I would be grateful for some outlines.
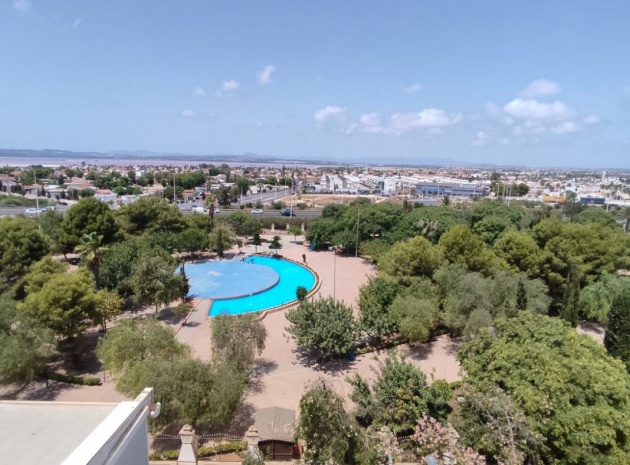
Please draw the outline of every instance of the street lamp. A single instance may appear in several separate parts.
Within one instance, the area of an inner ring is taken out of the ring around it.
[[[337,246],[335,245],[332,247],[334,255],[333,276],[333,303],[336,304],[336,266]]]

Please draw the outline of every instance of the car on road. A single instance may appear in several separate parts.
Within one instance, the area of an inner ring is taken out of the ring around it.
[[[285,209],[281,211],[281,216],[294,217],[298,216],[292,211],[294,210],[291,209]]]
[[[262,214],[265,212],[261,209],[255,209],[250,212],[253,214]]]
[[[214,214],[219,214],[221,213],[221,209],[217,208],[214,209]]]
[[[42,210],[34,208],[30,208],[25,211],[25,215],[31,217],[35,216],[39,216],[42,212]]]
[[[55,211],[55,207],[53,206],[46,206],[48,207],[44,207],[40,210],[43,212],[51,211]]]
[[[194,213],[209,214],[209,210],[204,208],[205,207],[197,206],[193,206],[191,210]]]

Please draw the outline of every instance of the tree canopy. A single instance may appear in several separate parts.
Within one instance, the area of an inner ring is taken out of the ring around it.
[[[8,217],[0,219],[0,292],[4,292],[16,283],[17,279],[25,275],[28,271],[30,266],[48,254],[50,250],[50,245],[46,238],[40,233],[37,226],[32,220],[21,217]]]
[[[331,297],[310,302],[301,302],[297,308],[290,309],[286,313],[286,318],[291,324],[286,328],[287,332],[293,335],[299,348],[316,352],[320,360],[326,360],[334,357],[345,356],[350,349],[354,339],[356,323],[353,318],[352,309],[341,302],[334,302]]]
[[[81,237],[87,234],[94,233],[98,236],[102,236],[102,245],[110,244],[120,239],[119,228],[115,221],[114,216],[109,206],[105,203],[92,197],[79,200],[79,202],[71,206],[65,215],[62,226],[65,237],[65,245],[69,251],[73,250],[75,246],[79,244]]]
[[[517,407],[523,411],[534,431],[545,439],[545,443],[534,452],[543,463],[608,464],[627,463],[630,459],[630,379],[622,362],[609,356],[603,347],[587,336],[576,333],[574,329],[559,319],[524,312],[513,318],[496,320],[494,333],[485,330],[476,338],[462,346],[459,357],[468,382],[483,392],[495,388],[501,389],[514,400]]]

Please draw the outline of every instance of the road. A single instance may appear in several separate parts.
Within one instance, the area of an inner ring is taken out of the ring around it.
[[[25,213],[28,208],[35,208],[33,207],[0,207],[0,217],[7,216],[14,216]],[[299,210],[295,209],[294,212],[297,218],[318,218],[321,214],[321,210]],[[280,217],[280,211],[276,210],[264,210],[262,214],[252,216],[276,217]],[[225,216],[238,211],[250,212],[253,209],[246,209],[242,210],[238,209],[221,209],[221,213],[217,214],[217,216]],[[189,203],[187,204],[178,204],[178,206],[184,215],[192,214],[191,209],[194,204]],[[64,215],[70,207],[68,206],[57,206],[56,211]]]

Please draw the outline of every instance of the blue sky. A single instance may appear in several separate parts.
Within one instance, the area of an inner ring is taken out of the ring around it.
[[[0,148],[51,148],[82,151],[141,150],[203,154],[250,152],[292,158],[329,158],[362,161],[378,158],[440,158],[479,162],[555,166],[630,167],[630,0],[585,1],[424,0],[402,1],[292,1],[116,0],[100,1],[0,0]]]

